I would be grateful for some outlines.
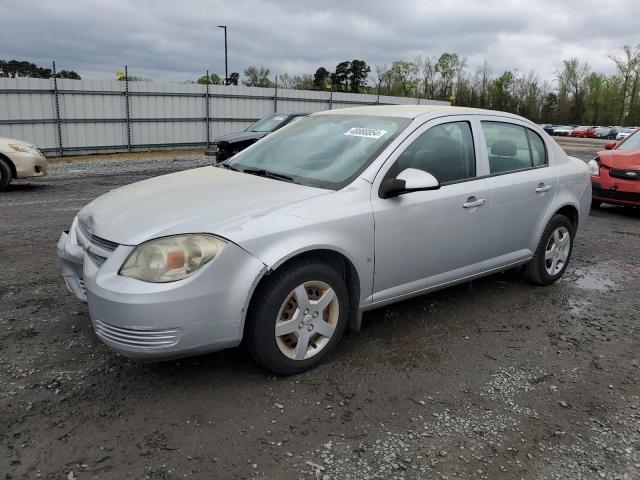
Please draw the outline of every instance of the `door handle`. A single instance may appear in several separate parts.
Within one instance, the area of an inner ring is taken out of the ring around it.
[[[466,203],[462,204],[463,208],[471,208],[483,206],[485,202],[485,199],[475,199],[477,198],[473,196],[468,198]]]
[[[542,183],[540,183],[536,189],[535,188],[536,193],[543,193],[548,191],[553,187],[550,185],[546,185]]]

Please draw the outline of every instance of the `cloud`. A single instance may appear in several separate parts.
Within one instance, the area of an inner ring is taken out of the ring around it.
[[[227,25],[229,38],[229,70],[241,72],[247,65],[264,65],[273,73],[313,73],[319,65],[331,69],[342,60],[360,58],[371,64],[388,64],[397,59],[413,60],[416,55],[436,56],[445,51],[455,52],[466,58],[472,70],[486,59],[495,73],[508,69],[526,72],[534,70],[541,79],[552,80],[563,59],[577,57],[590,63],[595,70],[613,72],[613,65],[606,55],[617,53],[622,45],[638,43],[636,20],[640,13],[640,3],[625,1],[598,2],[583,0],[550,1],[461,0],[439,2],[419,0],[372,1],[328,0],[314,3],[294,0],[191,0],[186,2],[103,0],[3,0],[3,26],[0,30],[0,59],[26,59],[45,66],[54,58],[59,68],[74,69],[86,78],[111,78],[127,64],[131,74],[159,80],[194,80],[206,70],[224,73],[223,32],[216,25]]]

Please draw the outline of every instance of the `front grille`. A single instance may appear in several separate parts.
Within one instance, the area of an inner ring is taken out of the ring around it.
[[[610,176],[624,179],[629,180],[640,180],[640,170],[618,169],[614,169],[612,167],[609,171]]]
[[[592,193],[593,196],[607,199],[629,201],[636,202],[640,202],[640,193],[632,192],[628,192],[617,190],[611,190],[594,187]]]
[[[107,259],[107,258],[98,255],[88,250],[87,254],[98,268],[102,266]]]
[[[91,243],[109,252],[114,251],[119,245],[119,244],[102,238],[94,235],[89,232],[86,227],[82,222],[78,222],[78,228],[84,237]]]
[[[83,278],[81,277],[78,278],[78,283],[80,287],[82,293],[86,298],[87,292],[85,282]]]
[[[157,348],[164,348],[174,346],[178,341],[180,333],[180,329],[176,328],[172,329],[141,329],[118,327],[96,320],[95,321],[95,333],[102,339],[125,346],[132,347]]]

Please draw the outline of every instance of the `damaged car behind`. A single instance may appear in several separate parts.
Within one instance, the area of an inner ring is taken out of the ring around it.
[[[213,147],[210,151],[206,152],[209,155],[215,155],[216,162],[220,162],[229,158],[255,143],[269,134],[285,126],[293,123],[307,116],[309,113],[275,113],[264,117],[240,132],[230,133],[217,138],[212,143]]]
[[[131,358],[157,360],[199,354],[244,344],[257,363],[278,374],[300,373],[322,362],[336,346],[346,328],[360,329],[361,312],[510,268],[520,267],[531,283],[548,286],[562,276],[570,260],[576,233],[588,216],[591,200],[591,184],[586,163],[568,156],[539,126],[513,114],[446,106],[377,106],[328,111],[314,114],[272,134],[221,164],[165,175],[122,187],[95,199],[78,213],[69,231],[61,234],[57,249],[67,287],[78,299],[86,301],[95,333],[108,347]]]

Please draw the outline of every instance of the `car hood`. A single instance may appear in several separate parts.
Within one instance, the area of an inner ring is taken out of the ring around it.
[[[33,143],[28,141],[10,138],[0,137],[0,145],[4,146],[8,146],[10,144],[17,144],[26,145],[37,148],[37,146]]]
[[[97,198],[80,211],[77,219],[90,227],[91,234],[120,244],[135,245],[150,239],[173,234],[208,232],[233,240],[234,232],[238,232],[253,218],[259,217],[277,208],[319,195],[326,194],[331,191],[271,179],[213,167],[204,167],[156,177],[113,190]]]
[[[610,168],[627,169],[636,169],[640,170],[640,150],[606,150],[597,153],[600,159],[602,164]]]
[[[242,142],[250,140],[257,140],[263,138],[267,132],[248,132],[240,132],[232,133],[219,137],[214,140],[214,143],[235,143]]]

